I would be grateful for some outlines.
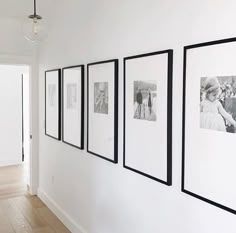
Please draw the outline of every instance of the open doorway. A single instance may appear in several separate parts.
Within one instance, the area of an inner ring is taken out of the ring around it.
[[[27,188],[30,184],[30,155],[31,151],[30,138],[30,96],[29,65],[0,65],[0,104],[1,108],[0,121],[0,191],[0,199],[6,197],[21,195],[27,191]]]

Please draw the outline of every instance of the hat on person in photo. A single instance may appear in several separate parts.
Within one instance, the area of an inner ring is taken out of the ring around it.
[[[207,94],[214,92],[219,92],[220,90],[220,84],[217,78],[218,77],[210,77],[205,80],[204,90],[206,93]]]

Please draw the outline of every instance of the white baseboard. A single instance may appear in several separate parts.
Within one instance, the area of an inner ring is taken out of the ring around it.
[[[20,160],[12,160],[10,161],[0,161],[0,167],[7,166],[11,166],[18,165],[22,164],[22,161]]]
[[[38,196],[47,206],[62,222],[72,233],[87,233],[83,228],[83,227],[76,223],[61,207],[50,197],[42,190],[40,189],[38,189]]]

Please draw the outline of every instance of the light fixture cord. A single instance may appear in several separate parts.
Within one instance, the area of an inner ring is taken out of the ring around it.
[[[36,0],[34,0],[34,15],[36,15]]]

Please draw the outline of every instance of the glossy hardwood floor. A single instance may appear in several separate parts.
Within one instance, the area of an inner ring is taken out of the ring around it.
[[[0,168],[0,233],[71,233],[62,223],[47,207],[37,196],[30,196],[27,192],[26,186],[24,183],[24,171],[23,166],[14,166],[4,167]]]

